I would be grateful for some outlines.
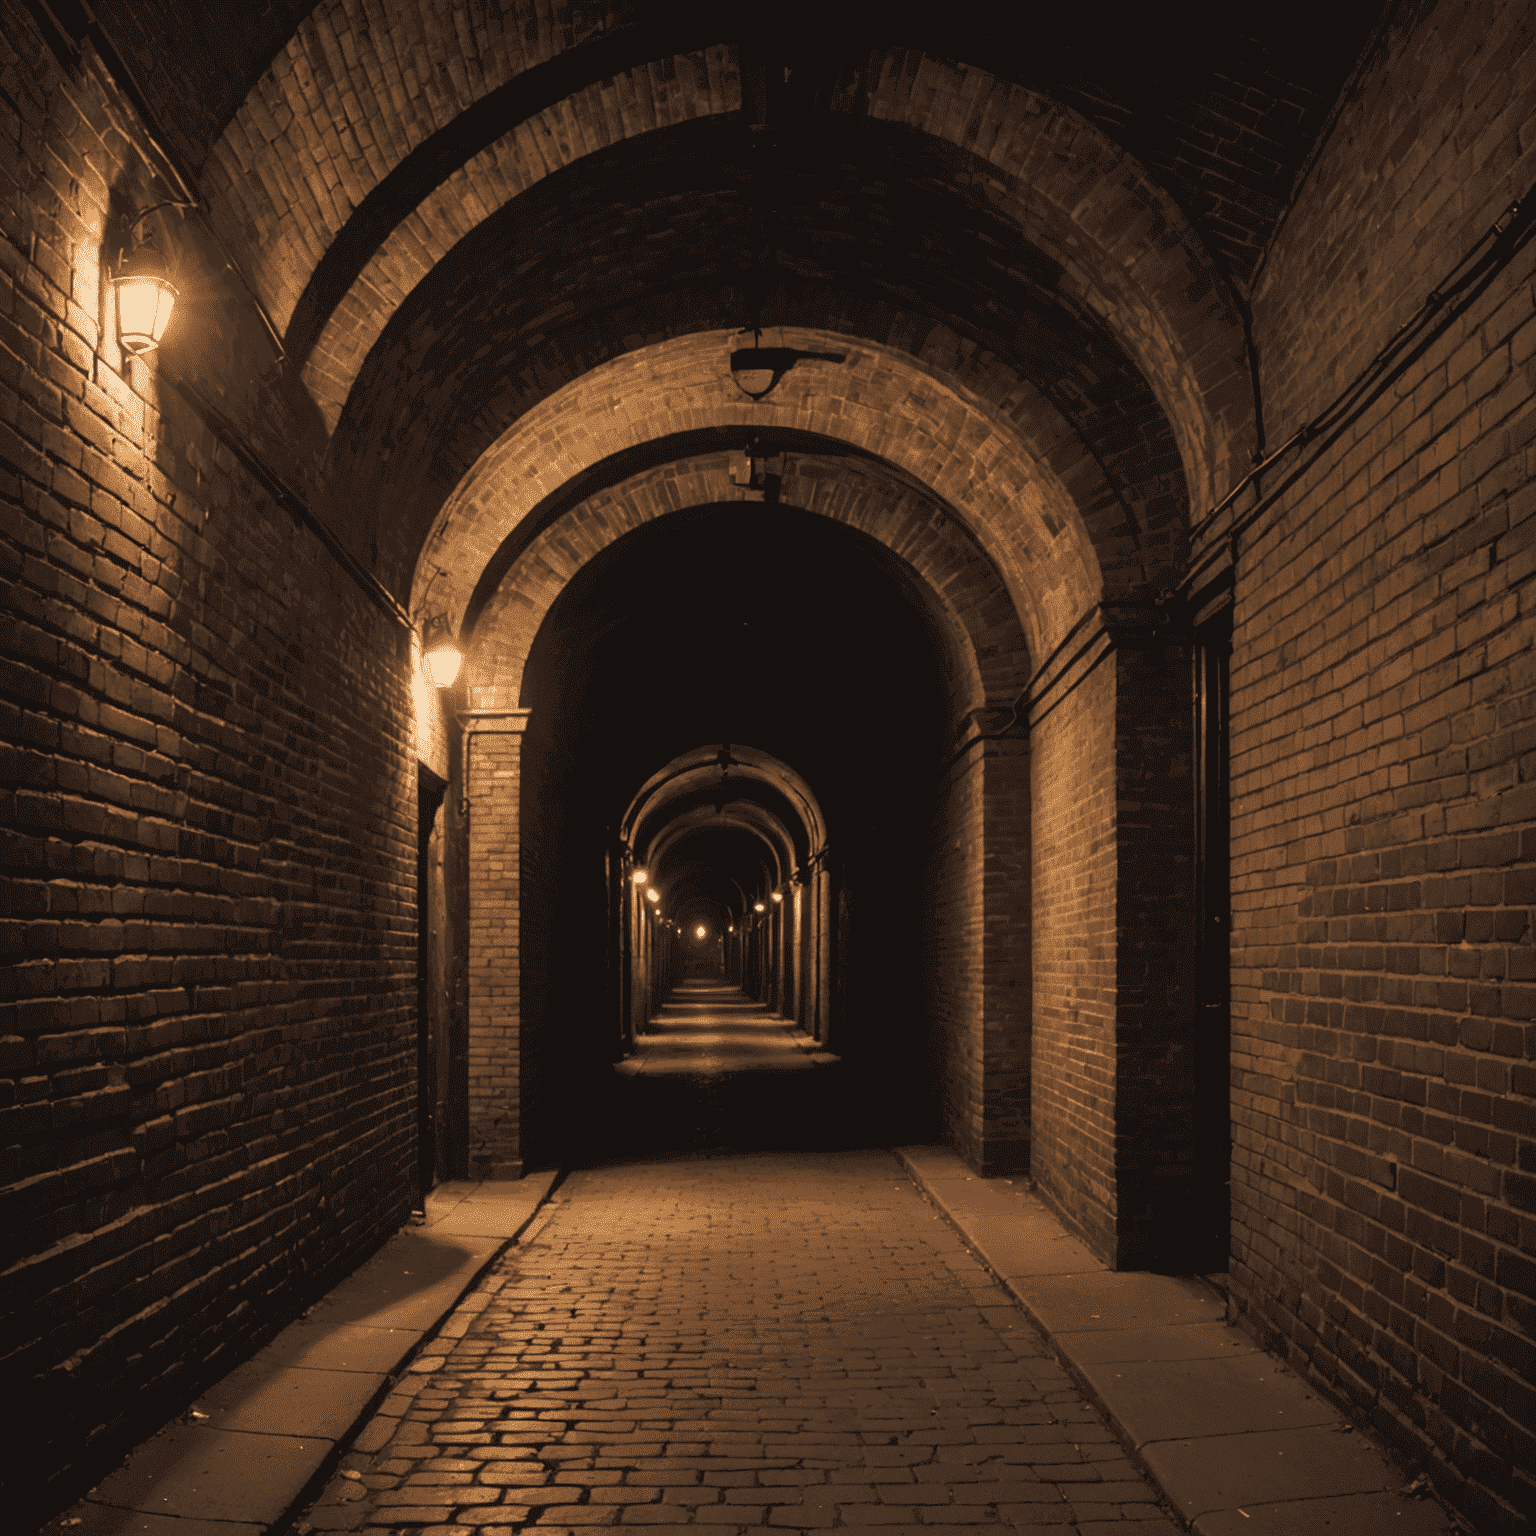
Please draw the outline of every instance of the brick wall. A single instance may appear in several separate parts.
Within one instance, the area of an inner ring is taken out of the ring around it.
[[[1033,1114],[1030,1169],[1042,1192],[1105,1254],[1114,1251],[1116,1212],[1114,1173],[1115,871],[1116,804],[1114,739],[1116,696],[1113,666],[1100,665],[1032,731],[1033,787]]]
[[[1031,1101],[1031,825],[1030,757],[1027,739],[1006,737],[986,744],[983,796],[985,846],[982,853],[981,911],[985,1014],[983,1034],[985,1073],[983,1098],[984,1172],[988,1175],[1029,1172]]]
[[[975,1168],[983,1160],[983,1023],[985,1010],[982,911],[984,766],[981,748],[973,748],[948,768],[935,787],[922,887],[925,898],[922,926],[924,998],[929,1068],[933,1082],[941,1137]]]
[[[1209,1172],[1195,1165],[1200,1132],[1196,1108],[1193,840],[1191,658],[1187,643],[1178,635],[1151,635],[1116,627],[1114,656],[1116,701],[1115,826],[1115,1134],[1117,1149],[1117,1263],[1122,1267],[1186,1271],[1219,1265],[1223,1256],[1205,1244]]]
[[[1536,902],[1534,569],[1536,536],[1533,256],[1528,246],[1396,385],[1313,463],[1239,555],[1232,673],[1233,1305],[1246,1326],[1365,1416],[1485,1530],[1527,1529],[1535,1509],[1536,1381],[1536,985],[1531,909]],[[1529,6],[1450,0],[1407,10],[1343,111],[1271,250],[1255,290],[1254,323],[1271,441],[1282,441],[1376,352],[1536,173],[1536,54]]]
[[[63,78],[23,6],[0,13],[0,631],[5,785],[0,850],[8,892],[0,1049],[5,1400],[27,1406],[12,1432],[1,1499],[13,1519],[58,1501],[255,1345],[284,1316],[357,1261],[407,1215],[413,1156],[415,787],[408,652],[401,629],[259,485],[170,381],[179,376],[219,402],[243,440],[295,444],[275,473],[302,489],[312,466],[298,456],[307,440],[248,301],[226,285],[190,223],[173,239],[205,302],[186,304],[160,355],[128,363],[117,353],[101,266],[107,215],[160,197],[116,126],[133,115],[89,73]]]
[[[519,1177],[522,1169],[520,1056],[521,1052],[521,944],[519,928],[522,875],[521,818],[521,755],[528,714],[514,711],[488,711],[473,721],[469,734],[467,775],[469,808],[468,907],[468,1105],[469,1162],[471,1177]]]

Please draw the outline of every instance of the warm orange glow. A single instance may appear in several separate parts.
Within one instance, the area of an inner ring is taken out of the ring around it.
[[[771,893],[771,900],[776,903],[782,902],[782,894],[776,891]]]
[[[449,643],[439,645],[424,654],[424,663],[435,687],[444,688],[451,686],[457,678],[463,659],[462,653],[456,645]]]
[[[695,935],[697,939],[702,940],[707,936],[707,928],[702,924],[695,927]]]
[[[766,910],[765,904],[761,902],[754,903],[754,911],[761,913]]]
[[[646,895],[647,899],[654,903],[660,900],[659,892],[653,888],[646,891]]]
[[[634,884],[639,885],[646,885],[648,878],[648,872],[643,868],[636,868],[633,872],[631,877]]]
[[[120,345],[126,351],[139,356],[157,348],[166,330],[177,296],[177,290],[166,278],[150,274],[135,274],[114,280],[116,296]]]

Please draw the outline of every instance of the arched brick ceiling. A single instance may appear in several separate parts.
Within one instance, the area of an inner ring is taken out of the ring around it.
[[[1248,441],[1251,409],[1241,318],[1208,255],[1174,206],[1129,159],[1073,114],[978,71],[887,57],[873,86],[854,70],[836,85],[829,109],[805,113],[774,139],[769,240],[793,314],[796,291],[820,282],[905,302],[1004,353],[1038,353],[1038,370],[1070,414],[1088,417],[1121,399],[1127,419],[1089,426],[1094,452],[1124,457],[1139,433],[1174,474],[1173,455],[1157,440],[1171,430],[1189,480],[1203,495],[1225,476],[1234,446]],[[733,113],[722,117],[705,59],[675,62],[695,82],[691,93],[673,80],[668,113],[716,115],[663,128],[654,103],[643,116],[605,113],[598,91],[587,131],[573,102],[556,148],[543,150],[519,127],[483,169],[411,213],[322,329],[304,376],[331,425],[370,374],[394,384],[387,337],[417,358],[421,325],[449,331],[456,306],[500,292],[548,301],[532,310],[546,335],[580,322],[613,284],[636,297],[675,292],[684,273],[704,287],[739,281],[752,247],[750,194],[765,199],[762,154]],[[498,206],[478,238],[463,239],[464,225]],[[1059,359],[1083,357],[1081,378]],[[365,403],[349,413],[366,420],[378,407]]]
[[[718,755],[723,744],[711,743],[677,755],[644,782],[619,822],[619,835],[637,847],[648,844],[659,834],[659,825],[714,801],[724,788],[732,801],[756,803],[783,827],[798,827],[800,833],[792,841],[803,856],[814,850],[826,837],[825,820],[812,788],[795,768],[763,750],[739,743],[730,744],[731,761],[722,773]]]
[[[655,865],[662,885],[663,910],[669,917],[677,914],[668,911],[669,893],[675,893],[678,867],[688,855],[698,859],[698,841],[715,832],[741,831],[753,835],[770,856],[761,861],[770,884],[777,885],[790,876],[804,856],[804,841],[793,821],[786,822],[764,806],[740,801],[718,816],[710,805],[681,810],[663,826],[654,830],[644,846],[647,858]],[[750,866],[742,865],[737,868],[737,878],[750,874]],[[741,883],[751,889],[747,879]]]
[[[791,371],[768,399],[752,405],[732,385],[725,364],[727,336],[717,332],[638,349],[585,374],[521,417],[480,460],[441,513],[418,570],[414,604],[437,566],[456,571],[454,620],[458,620],[469,600],[468,572],[478,573],[530,512],[573,477],[617,454],[673,433],[708,428],[811,433],[885,461],[923,486],[976,541],[1002,579],[1034,655],[1041,655],[1102,593],[1098,557],[1074,493],[1030,441],[1028,418],[1021,422],[891,349],[849,345],[845,363],[801,364]],[[824,333],[788,330],[787,344],[822,352],[847,342]]]
[[[391,516],[409,527],[416,507],[440,501],[506,423],[525,413],[558,383],[660,334],[742,324],[748,310],[743,273],[752,245],[746,146],[722,156],[716,124],[691,124],[589,157],[580,170],[548,179],[461,242],[405,305],[369,357],[333,448],[333,475],[350,488],[388,472]],[[972,158],[914,130],[833,118],[820,152],[788,158],[772,228],[778,268],[764,312],[764,321],[817,326],[876,341],[954,332],[961,347],[995,360],[1042,395],[1096,458],[1148,543],[1175,538],[1185,503],[1178,437],[1149,384],[1064,265],[1032,247],[960,169]],[[1165,392],[1182,403],[1183,439],[1207,479],[1210,419],[1183,371],[1168,361]],[[863,161],[895,152],[904,167],[900,185],[867,185]]]
[[[816,512],[879,541],[912,573],[905,585],[913,602],[930,610],[936,629],[949,632],[950,695],[959,714],[989,704],[1010,704],[1024,688],[1031,670],[1029,651],[1006,586],[980,547],[930,494],[892,474],[876,460],[791,451],[782,457],[780,506]],[[729,452],[668,458],[655,467],[622,480],[569,507],[520,547],[460,628],[469,650],[466,680],[477,699],[493,689],[498,704],[521,699],[523,666],[545,617],[574,572],[627,533],[651,521],[691,507],[739,503],[742,494],[729,477]]]
[[[991,434],[1011,414],[1026,455],[1047,439],[1064,461],[1068,436],[1119,506],[1118,532],[1099,506],[1064,496],[1099,548],[1106,590],[1133,585],[1103,541],[1135,544],[1143,593],[1178,565],[1189,502],[1217,495],[1242,467],[1255,427],[1242,324],[1242,284],[1373,17],[1362,8],[1328,12],[1323,35],[1297,9],[1269,19],[1218,11],[1149,19],[1146,7],[1078,7],[1021,22],[1016,7],[787,3],[734,18],[708,2],[556,8],[549,0],[336,0],[272,7],[211,43],[175,44],[204,29],[179,0],[123,0],[108,21],[200,176],[214,214],[306,363],[305,381],[333,424],[334,514],[399,589],[433,510],[518,418],[618,352],[740,321],[749,188],[764,191],[738,108],[744,66],[771,79],[772,236],[776,273],[765,318],[913,350],[928,373],[979,397],[962,435]],[[169,88],[201,73],[219,80],[188,112]],[[1068,488],[1059,462],[1039,478]]]
[[[135,72],[169,140],[216,195],[221,152],[238,180],[266,144],[278,144],[290,166],[315,146],[324,196],[358,206],[375,183],[443,128],[488,102],[487,121],[460,130],[480,148],[504,125],[639,63],[740,38],[752,26],[792,71],[791,90],[810,98],[827,75],[871,49],[906,48],[975,65],[1067,103],[1152,170],[1232,276],[1243,282],[1380,7],[1304,0],[1284,8],[1199,4],[1155,8],[1135,0],[1100,0],[1021,12],[1014,0],[977,0],[947,8],[925,0],[843,0],[835,6],[796,0],[731,12],[713,0],[557,5],[551,0],[469,5],[443,0],[272,0],[261,6],[230,7],[210,26],[208,0],[117,0],[97,8],[104,26]],[[496,101],[497,92],[522,80],[523,97]],[[541,79],[538,72],[558,63],[567,73]]]

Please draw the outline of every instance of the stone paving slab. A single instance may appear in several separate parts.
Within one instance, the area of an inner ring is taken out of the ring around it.
[[[1443,1536],[1452,1529],[1444,1510],[1435,1501],[1365,1495],[1298,1500],[1274,1504],[1252,1504],[1199,1517],[1191,1527],[1198,1536]]]
[[[1258,1504],[1305,1500],[1344,1494],[1398,1491],[1404,1477],[1358,1434],[1345,1435],[1337,1421],[1331,1425],[1149,1442],[1141,1452],[1180,1513],[1189,1523],[1205,1514]]]
[[[1186,1324],[1176,1327],[1147,1326],[1138,1328],[1099,1330],[1075,1334],[1071,1342],[1072,1357],[1083,1365],[1127,1362],[1180,1361],[1198,1359],[1223,1359],[1263,1353],[1247,1335],[1224,1322]]]
[[[389,1378],[383,1373],[295,1366],[281,1359],[265,1358],[265,1353],[233,1371],[199,1399],[197,1408],[208,1416],[205,1429],[316,1436],[334,1442],[346,1435]],[[421,1336],[396,1329],[387,1335],[400,1341]]]
[[[253,1523],[264,1528],[282,1518],[295,1494],[318,1472],[334,1444],[331,1440],[287,1435],[232,1432],[193,1425],[176,1425],[152,1439],[93,1491],[89,1502],[144,1512],[190,1519]]]
[[[1197,1278],[1112,1272],[1062,1226],[1038,1198],[1009,1181],[979,1179],[946,1147],[905,1147],[896,1153],[926,1193],[1029,1313],[1075,1376],[1105,1410],[1124,1442],[1135,1448],[1173,1508],[1203,1536],[1256,1536],[1265,1529],[1279,1536],[1370,1536],[1391,1530],[1433,1536],[1459,1529],[1438,1502],[1398,1496],[1407,1479],[1383,1452],[1349,1427],[1339,1411],[1225,1320],[1221,1298]],[[1064,1254],[1082,1267],[1063,1269]]]
[[[1136,1449],[1154,1441],[1239,1434],[1269,1429],[1338,1424],[1338,1413],[1265,1353],[1234,1354],[1227,1358],[1174,1361],[1115,1362],[1095,1374],[1095,1385],[1106,1408]]]
[[[92,1504],[82,1505],[63,1518],[70,1536],[262,1536],[267,1527],[254,1523],[182,1518]]]
[[[1030,1275],[1017,1272],[1008,1275],[1042,1326],[1054,1336],[1149,1327],[1172,1327],[1194,1323],[1223,1323],[1225,1316],[1225,1304],[1210,1288],[1194,1280],[1139,1272]]]
[[[421,1339],[420,1330],[325,1322],[308,1315],[288,1326],[264,1353],[269,1361],[289,1367],[388,1374],[397,1367],[401,1358]]]

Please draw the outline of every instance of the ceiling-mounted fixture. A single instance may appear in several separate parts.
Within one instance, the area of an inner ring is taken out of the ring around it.
[[[777,386],[785,375],[797,362],[811,360],[841,363],[846,360],[846,353],[811,351],[790,347],[764,347],[760,346],[762,329],[754,317],[753,323],[738,332],[737,337],[752,336],[752,343],[746,346],[733,346],[730,356],[731,378],[742,394],[755,403],[765,399]]]
[[[109,278],[115,294],[119,343],[124,351],[139,357],[157,348],[165,333],[179,292],[170,279],[167,264],[155,245],[152,233],[144,230],[143,222],[150,214],[165,208],[192,206],[176,199],[148,206],[125,221],[124,240]]]
[[[775,117],[782,115],[776,101],[790,73],[779,60],[772,61],[754,45],[747,45],[741,74],[744,117],[752,134],[752,169],[748,186],[751,222],[749,264],[743,276],[748,323],[732,339],[729,363],[732,381],[744,396],[755,403],[767,398],[797,361],[816,359],[842,363],[846,354],[806,352],[792,347],[762,347],[762,310],[776,261],[768,253],[765,225],[772,214],[771,189],[779,180],[777,135],[771,131]]]
[[[449,688],[456,680],[463,662],[463,653],[454,635],[446,613],[439,613],[428,619],[422,632],[423,660],[432,683],[439,688]]]

